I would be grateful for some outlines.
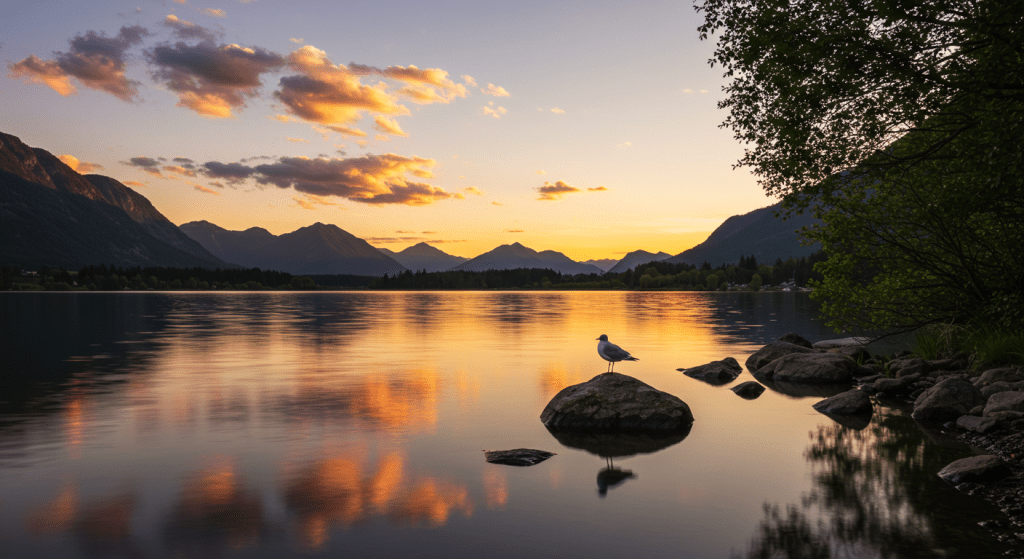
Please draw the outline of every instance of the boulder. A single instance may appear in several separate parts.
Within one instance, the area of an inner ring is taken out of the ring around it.
[[[741,373],[743,369],[735,359],[730,356],[722,360],[691,368],[687,368],[677,369],[687,376],[713,384],[724,384],[733,380]]]
[[[875,381],[873,386],[876,393],[888,397],[895,397],[911,392],[910,383],[904,379],[890,378],[882,378]]]
[[[750,400],[755,399],[761,395],[765,391],[765,387],[755,381],[747,381],[731,388],[734,393],[743,398]]]
[[[798,334],[793,332],[790,332],[780,337],[777,341],[789,343],[801,346],[810,349],[814,346],[807,340]]]
[[[922,375],[926,375],[931,370],[928,362],[920,358],[908,358],[904,359],[891,361],[889,365],[890,373],[899,378],[915,374]]]
[[[1016,391],[1020,390],[1024,383],[1012,383],[1004,381],[998,381],[979,388],[982,394],[986,399],[997,393],[1011,391]]]
[[[985,434],[998,426],[999,422],[996,418],[985,418],[972,415],[964,415],[957,419],[956,425],[963,429],[981,434]]]
[[[979,390],[970,383],[960,378],[950,377],[927,389],[915,399],[912,416],[915,420],[926,422],[941,422],[952,421],[967,413],[976,406],[984,403],[984,399]]]
[[[996,455],[984,455],[970,457],[954,461],[941,470],[938,474],[941,478],[955,485],[962,483],[986,483],[1000,480],[1012,474],[1011,470]]]
[[[778,341],[767,344],[748,358],[745,363],[747,370],[753,373],[760,368],[773,361],[786,355],[797,353],[813,353],[816,351],[799,345]]]
[[[858,337],[850,337],[841,339],[823,340],[812,344],[812,348],[820,350],[828,350],[841,347],[854,346],[865,346],[870,342],[870,338]]]
[[[827,398],[846,391],[850,389],[850,383],[842,383],[816,384],[797,382],[775,381],[762,380],[761,381],[766,388],[787,396],[803,398],[808,397]]]
[[[688,405],[676,396],[655,389],[632,377],[617,373],[603,373],[586,382],[564,388],[550,400],[539,418],[546,427],[557,429],[578,429],[627,430],[664,432],[684,430],[695,420]]]
[[[486,461],[490,463],[519,466],[531,466],[539,463],[555,455],[554,453],[538,450],[521,448],[519,449],[496,451],[484,451]]]
[[[836,395],[821,401],[813,405],[813,408],[819,412],[828,415],[870,415],[873,411],[872,403],[868,394],[860,390],[854,389]]]
[[[857,366],[853,360],[845,356],[833,353],[791,353],[768,363],[754,372],[754,376],[760,380],[783,382],[823,384],[847,382],[851,380],[853,371]]]
[[[1015,367],[1003,367],[1001,368],[991,369],[984,372],[974,380],[974,385],[980,388],[999,381],[1010,382],[1017,382],[1024,381],[1024,373]]]
[[[846,356],[861,364],[865,363],[871,359],[871,354],[866,350],[864,346],[858,345],[850,345],[829,349],[828,352],[841,354]]]
[[[1007,411],[1024,412],[1024,392],[1000,392],[990,396],[985,404],[983,415],[988,417],[995,413]]]

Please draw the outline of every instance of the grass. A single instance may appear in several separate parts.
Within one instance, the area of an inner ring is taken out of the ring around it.
[[[929,360],[948,358],[958,356],[966,356],[970,368],[977,370],[986,367],[1009,365],[1024,366],[1024,331],[1002,329],[986,325],[973,326],[953,325],[938,325],[922,330],[916,335],[915,346],[916,353]]]

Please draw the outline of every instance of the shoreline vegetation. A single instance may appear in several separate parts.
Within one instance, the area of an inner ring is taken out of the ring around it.
[[[378,277],[347,275],[298,275],[256,268],[248,269],[210,269],[198,268],[87,266],[75,271],[44,266],[34,270],[25,270],[16,266],[0,266],[0,291],[207,291],[330,290],[365,289],[376,290],[615,290],[670,291],[808,291],[811,283],[822,279],[820,273],[814,271],[814,264],[824,258],[820,252],[809,257],[776,261],[774,265],[759,264],[754,256],[741,256],[738,265],[721,265],[715,268],[706,262],[699,266],[681,263],[652,262],[621,273],[587,274],[563,274],[553,270],[540,268],[481,271],[406,272]]]

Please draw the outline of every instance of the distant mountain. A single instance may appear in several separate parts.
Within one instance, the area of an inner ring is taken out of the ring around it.
[[[80,175],[46,150],[28,147],[15,136],[0,133],[0,262],[34,268],[43,265],[77,269],[87,265],[150,266],[222,268],[234,267],[215,256],[180,231],[143,196],[111,178],[98,175]]]
[[[802,246],[796,230],[817,222],[808,212],[784,221],[772,215],[781,208],[776,204],[741,215],[730,217],[700,244],[664,261],[673,263],[682,262],[699,265],[706,261],[715,266],[738,263],[740,256],[754,255],[759,263],[774,264],[777,259],[799,258],[808,256],[821,249],[819,244]]]
[[[453,270],[476,271],[526,268],[548,268],[564,274],[596,273],[601,275],[604,271],[595,266],[574,261],[561,253],[549,250],[540,252],[528,248],[517,242],[510,245],[502,245],[488,252],[478,256],[451,269]]]
[[[613,259],[591,259],[580,263],[585,264],[596,266],[602,270],[607,271],[617,264],[619,260]]]
[[[448,254],[425,242],[421,242],[396,253],[388,249],[378,249],[386,254],[407,268],[414,271],[426,270],[428,272],[446,271],[468,260],[467,258],[452,255]]]
[[[277,236],[264,229],[255,227],[242,231],[231,231],[205,221],[181,224],[180,230],[222,259],[249,267],[276,270],[298,275],[343,274],[375,276],[399,273],[406,270],[401,264],[370,245],[365,241],[333,225],[319,223]]]
[[[669,258],[673,255],[662,252],[656,253],[652,253],[642,250],[638,250],[629,253],[618,262],[618,263],[608,270],[609,273],[621,273],[640,265]]]

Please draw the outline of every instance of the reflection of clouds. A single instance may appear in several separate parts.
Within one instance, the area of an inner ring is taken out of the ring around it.
[[[179,553],[189,553],[197,548],[204,549],[227,547],[238,548],[258,541],[265,528],[262,503],[256,494],[247,488],[236,472],[234,464],[225,457],[216,457],[211,464],[185,481],[178,500],[168,516],[165,527],[165,536],[170,548]]]
[[[508,499],[508,494],[507,479],[504,471],[497,468],[487,468],[484,472],[483,480],[485,493],[486,503],[488,509],[502,509],[506,506]]]
[[[381,458],[372,471],[364,471],[362,456],[335,457],[323,459],[295,472],[287,466],[284,473],[284,503],[297,518],[301,536],[307,546],[318,549],[329,540],[329,531],[332,525],[339,524],[346,527],[378,515],[388,517],[394,524],[407,525],[428,524],[435,527],[444,525],[453,513],[459,512],[468,517],[473,513],[473,507],[466,487],[430,477],[411,478],[405,473],[405,458],[397,452]]]
[[[98,556],[119,555],[132,555],[137,550],[131,539],[131,518],[135,508],[136,500],[134,494],[128,491],[97,499],[82,500],[75,484],[68,484],[54,499],[32,510],[26,515],[25,524],[29,531],[38,534],[52,534],[71,531],[85,551]]]
[[[67,485],[55,499],[30,511],[26,517],[26,524],[29,531],[36,533],[53,533],[65,530],[70,526],[78,510],[78,494],[75,485]]]

